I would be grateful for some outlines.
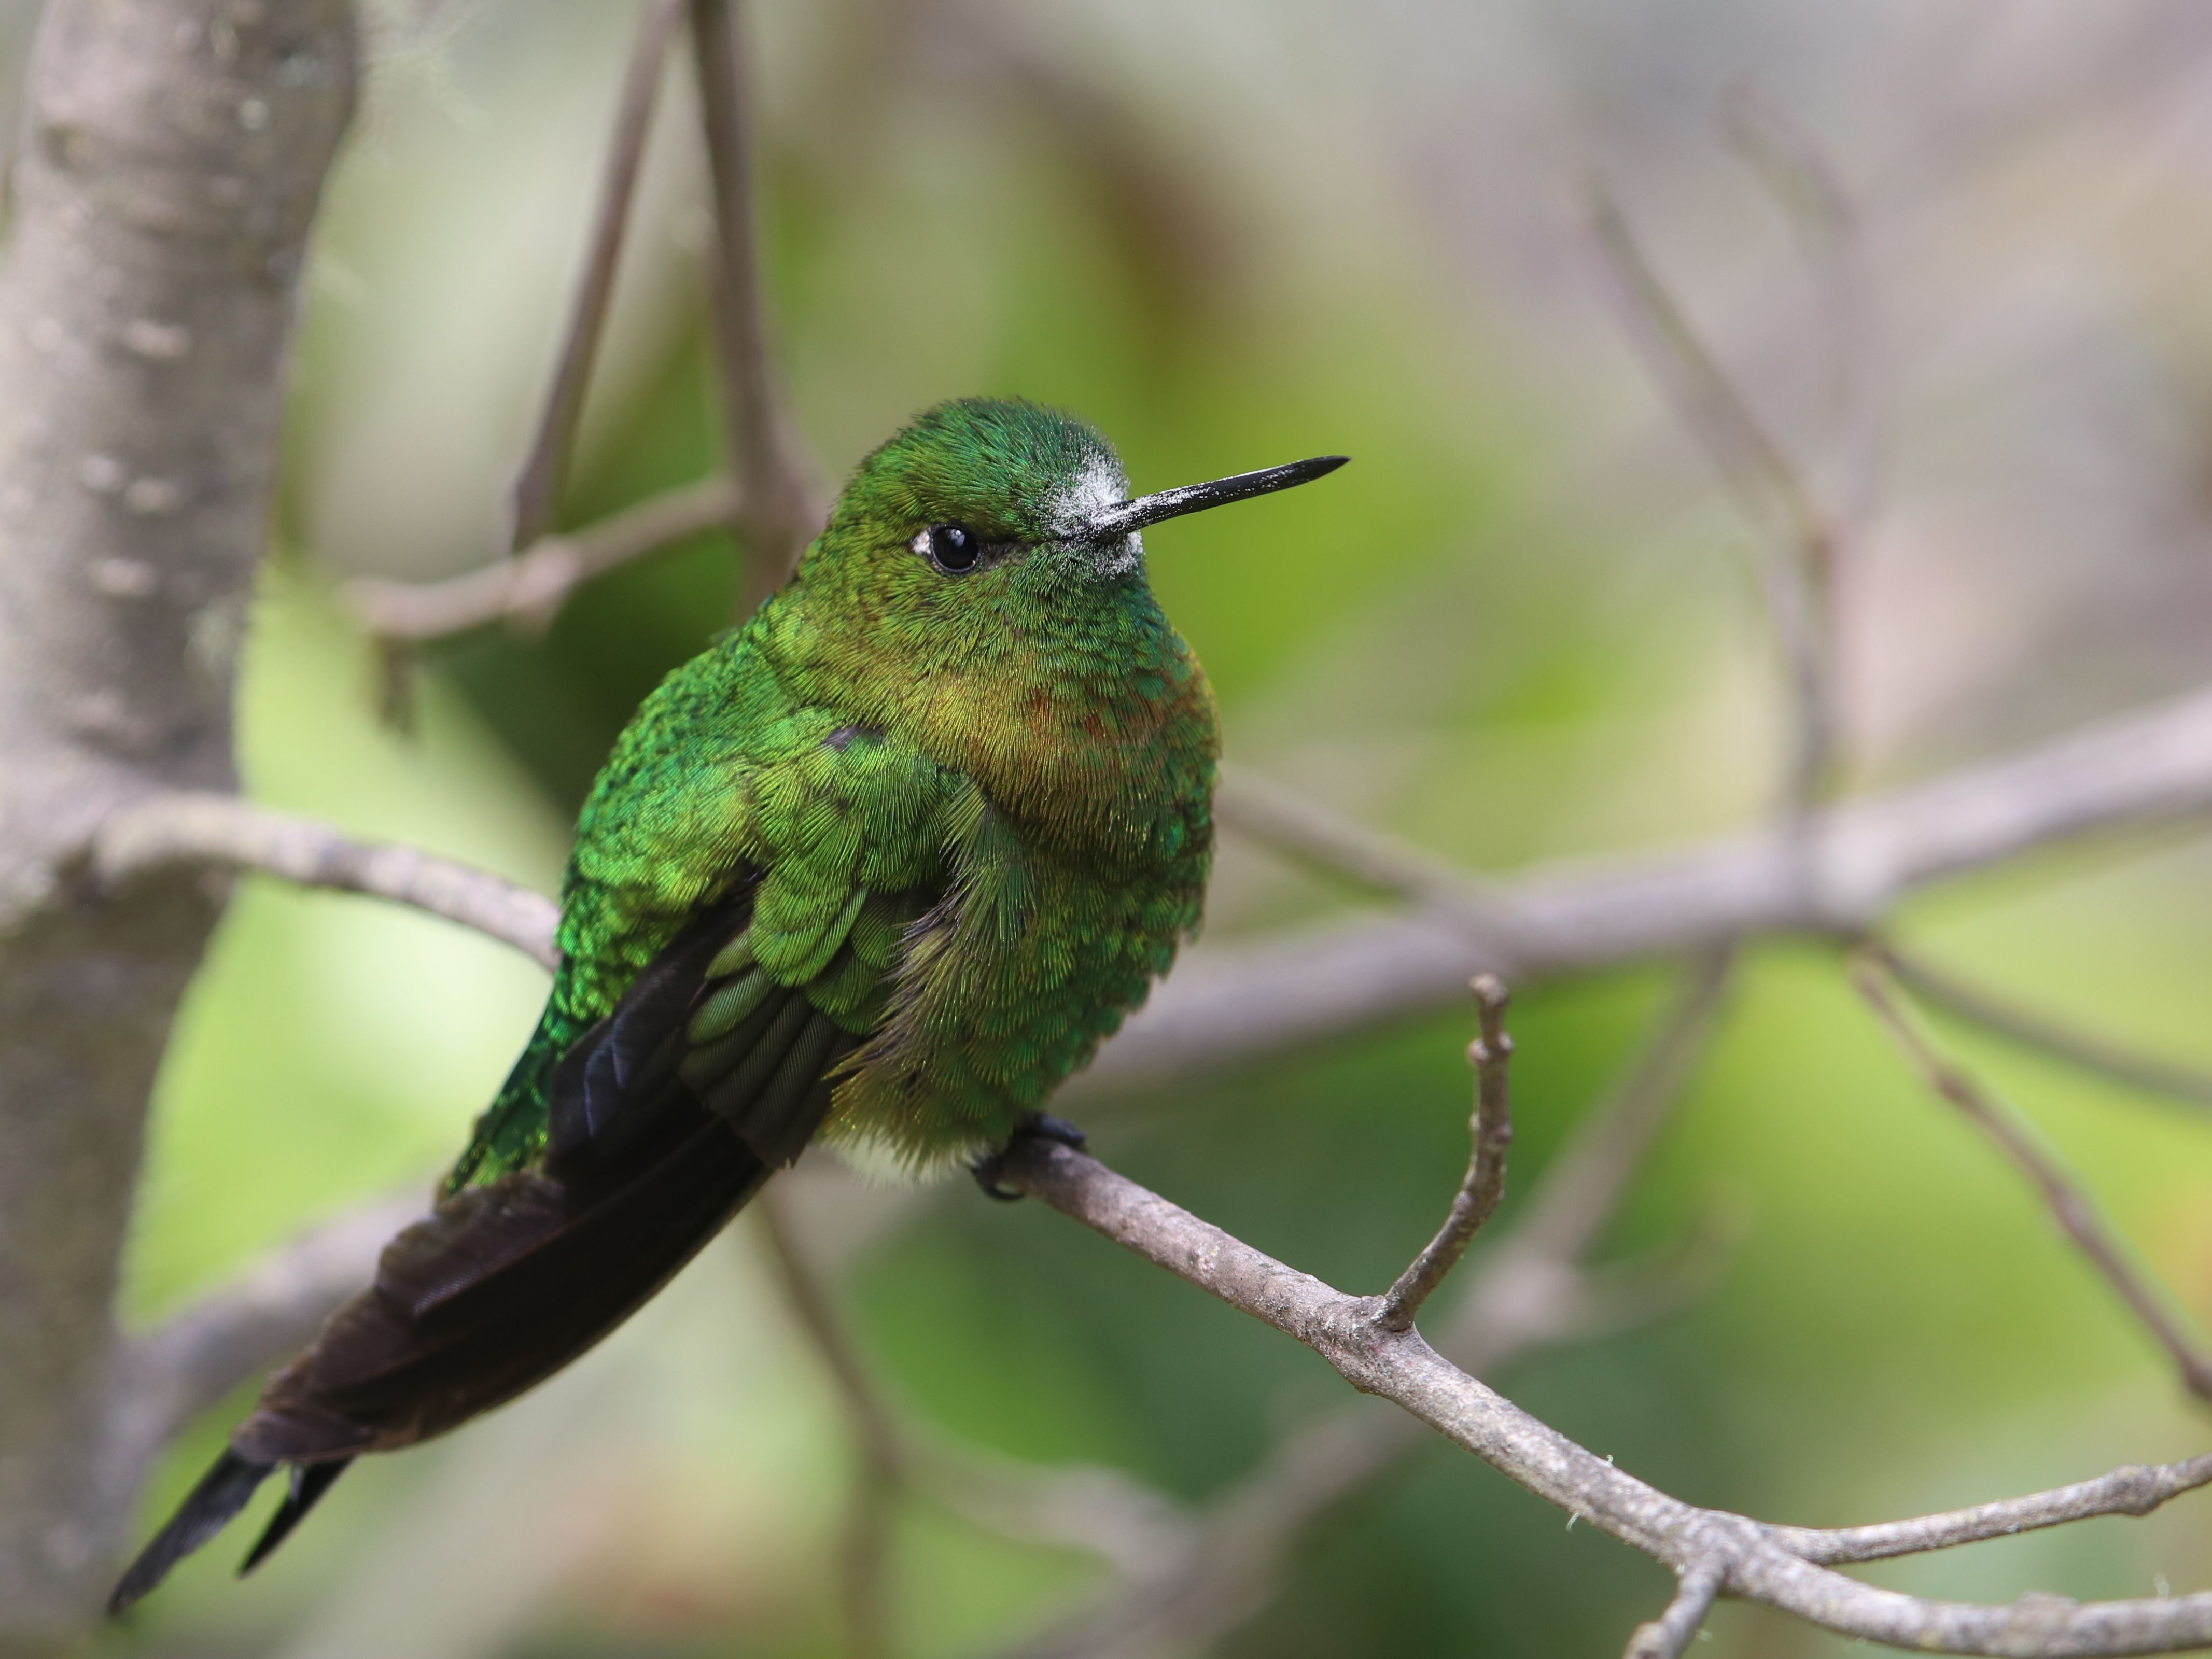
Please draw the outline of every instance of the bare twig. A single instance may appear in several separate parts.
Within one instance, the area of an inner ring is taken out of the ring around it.
[[[1793,817],[1807,814],[1825,793],[1833,763],[1837,727],[1829,595],[1838,548],[1835,527],[1686,317],[1641,249],[1623,213],[1602,185],[1592,185],[1591,216],[1598,243],[1628,304],[1631,319],[1657,377],[1747,519],[1785,550],[1760,562],[1770,617],[1790,673],[1796,708],[1795,741],[1785,801]]]
[[[1468,1170],[1442,1227],[1382,1298],[1375,1317],[1382,1328],[1397,1333],[1411,1328],[1426,1299],[1451,1272],[1503,1196],[1512,1131],[1509,1083],[1512,1043],[1502,1024],[1509,998],[1505,985],[1493,975],[1481,975],[1473,981],[1480,1033],[1468,1051],[1475,1072],[1477,1103],[1469,1124],[1472,1144]]]
[[[2134,714],[2088,725],[2033,750],[1826,811],[1802,840],[1783,829],[1715,840],[1682,850],[1573,860],[1532,867],[1489,889],[1515,944],[1511,953],[1473,943],[1460,927],[1421,915],[1332,922],[1243,945],[1202,948],[1191,955],[1107,1049],[1083,1087],[1129,1088],[1456,1003],[1471,974],[1491,969],[1516,983],[1645,957],[1678,955],[1728,939],[1800,931],[1861,939],[1907,893],[1950,875],[2001,864],[2041,848],[2098,833],[2199,817],[2212,811],[2212,690],[2203,690]]]
[[[1253,1616],[1273,1595],[1285,1561],[1301,1537],[1327,1513],[1386,1476],[1428,1441],[1411,1418],[1357,1406],[1332,1413],[1288,1435],[1267,1462],[1208,1506],[1182,1547],[1158,1553],[1148,1568],[1125,1570],[1126,1582],[1052,1632],[1013,1649],[1019,1659],[1099,1659],[1207,1649]],[[1469,1373],[1486,1375],[1537,1346],[1590,1334],[1592,1297],[1582,1260],[1598,1241],[1709,1035],[1726,988],[1732,953],[1723,949],[1700,959],[1607,1103],[1590,1115],[1538,1180],[1513,1228],[1470,1264],[1468,1286],[1444,1326],[1441,1350]],[[1635,1310],[1644,1319],[1659,1316],[1680,1297],[1647,1295]]]
[[[745,86],[744,35],[738,0],[690,0],[717,232],[712,294],[720,357],[720,389],[734,474],[741,491],[740,527],[747,549],[747,610],[780,583],[826,514],[827,505],[784,407],[770,349],[760,273],[753,195],[755,180]]]
[[[2034,1183],[2062,1230],[2104,1277],[2172,1358],[2187,1390],[2212,1404],[2212,1359],[2184,1326],[2165,1296],[2100,1215],[2081,1184],[2016,1113],[1937,1049],[1893,994],[1890,980],[1877,957],[1863,953],[1854,958],[1851,975],[1857,989],[1928,1085],[1976,1123]]]
[[[369,578],[354,579],[341,588],[341,599],[373,634],[387,642],[437,638],[496,622],[527,630],[542,628],[582,582],[703,532],[730,527],[738,512],[738,493],[727,478],[711,477],[653,496],[592,525],[539,541],[519,556],[441,581],[416,584]]]
[[[1883,944],[1869,947],[1892,976],[1921,1000],[2025,1048],[2127,1086],[2201,1108],[2212,1109],[2212,1073],[2131,1051],[2094,1035],[2057,1023],[2046,1016],[2005,1003],[1915,957]]]
[[[1826,1565],[1893,1559],[2111,1515],[2145,1516],[2174,1498],[2212,1484],[2212,1452],[2183,1462],[2158,1466],[2126,1465],[2096,1479],[2021,1497],[1896,1522],[1838,1529],[1773,1528],[1776,1540],[1807,1560]]]
[[[2037,1595],[2002,1606],[1933,1601],[1863,1585],[1807,1561],[1782,1546],[1770,1528],[1746,1517],[1690,1505],[1662,1493],[1532,1418],[1442,1358],[1415,1331],[1386,1332],[1373,1321],[1374,1298],[1352,1297],[1273,1260],[1072,1149],[1034,1137],[1017,1143],[1002,1163],[1003,1180],[1317,1352],[1359,1390],[1383,1396],[1537,1495],[1678,1570],[1715,1572],[1720,1591],[1772,1606],[1827,1630],[1896,1646],[1947,1652],[2000,1655],[2112,1655],[2166,1651],[2212,1642],[2212,1594],[2085,1604]]]
[[[803,1255],[793,1236],[783,1188],[772,1182],[761,1200],[764,1233],[788,1303],[830,1372],[859,1449],[841,1557],[843,1573],[842,1596],[854,1659],[877,1659],[889,1650],[890,1631],[888,1577],[890,1526],[896,1499],[908,1476],[903,1437],[889,1406],[881,1400],[822,1282]]]
[[[685,0],[645,0],[604,167],[601,191],[581,281],[561,354],[530,452],[514,487],[510,549],[518,551],[539,541],[551,528],[611,295],[670,38],[681,17]]]
[[[1532,1191],[1509,1240],[1509,1249],[1565,1263],[1580,1261],[1595,1248],[1651,1146],[1682,1095],[1692,1067],[1707,1046],[1733,975],[1736,952],[1726,945],[1704,953],[1692,963],[1678,994],[1661,1017],[1609,1101],[1581,1124]]]
[[[1677,1594],[1660,1619],[1637,1628],[1625,1650],[1624,1659],[1680,1659],[1695,1639],[1723,1586],[1725,1571],[1716,1563],[1698,1563],[1681,1570]]]
[[[102,886],[115,887],[149,871],[181,864],[215,863],[260,872],[304,885],[362,893],[410,906],[512,945],[550,969],[556,965],[557,905],[544,896],[486,872],[398,844],[358,842],[316,821],[280,812],[228,795],[181,793],[152,797],[118,813],[100,827],[90,849],[91,873]]]

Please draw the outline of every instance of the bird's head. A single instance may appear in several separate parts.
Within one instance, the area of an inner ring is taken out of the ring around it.
[[[932,408],[863,460],[791,582],[765,606],[754,633],[793,692],[866,724],[896,729],[945,763],[978,779],[1000,805],[1077,834],[1144,837],[1134,806],[1161,766],[1209,767],[1218,744],[1211,693],[1194,658],[1164,617],[1146,580],[1142,529],[1166,519],[1306,482],[1343,464],[1330,456],[1133,499],[1114,447],[1087,423],[1025,402],[963,399]]]
[[[1145,588],[1144,528],[1161,520],[1307,482],[1337,468],[1345,458],[1324,457],[1132,499],[1120,458],[1102,434],[1073,416],[1023,401],[958,399],[933,406],[867,457],[841,495],[823,535],[808,552],[801,579],[811,586],[833,589],[858,609],[933,635],[976,636],[1017,620],[1033,605],[1054,612],[1088,603],[1114,605],[1115,592]]]

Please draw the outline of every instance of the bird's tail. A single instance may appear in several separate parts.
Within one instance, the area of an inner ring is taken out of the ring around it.
[[[714,1052],[721,1069],[699,1066],[684,1076],[686,1022],[728,923],[696,929],[639,978],[617,1010],[573,1045],[552,1074],[544,1152],[537,1164],[451,1194],[386,1247],[373,1286],[334,1313],[313,1346],[271,1379],[226,1453],[125,1576],[110,1606],[127,1607],[241,1510],[262,1480],[279,1467],[291,1469],[291,1490],[240,1571],[251,1570],[284,1539],[355,1455],[414,1445],[506,1401],[560,1369],[611,1331],[689,1261],[813,1132],[830,1101],[830,1074],[847,1039],[795,991],[779,987]]]
[[[155,1588],[177,1563],[210,1540],[240,1511],[276,1466],[248,1460],[226,1449],[197,1485],[169,1521],[137,1556],[118,1582],[107,1603],[110,1614],[119,1613]]]

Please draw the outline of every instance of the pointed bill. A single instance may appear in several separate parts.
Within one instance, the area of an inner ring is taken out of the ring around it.
[[[1173,489],[1106,507],[1091,514],[1085,527],[1091,539],[1103,541],[1134,532],[1166,520],[1299,485],[1323,477],[1344,465],[1349,457],[1338,455],[1317,457],[1205,483]]]

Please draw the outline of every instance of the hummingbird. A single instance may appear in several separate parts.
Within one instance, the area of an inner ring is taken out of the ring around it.
[[[970,1165],[990,1191],[990,1156],[1024,1133],[1081,1141],[1043,1105],[1144,999],[1198,925],[1211,860],[1219,727],[1210,684],[1148,586],[1142,531],[1170,519],[1310,482],[1345,464],[1328,455],[1133,498],[1115,449],[1088,423],[1030,402],[968,398],[927,410],[863,459],[793,574],[745,623],[672,672],[638,709],[586,797],[562,886],[558,966],[540,1022],[423,1218],[385,1247],[371,1287],[333,1314],[312,1346],[272,1377],[222,1454],[121,1577],[109,1603],[119,1613],[239,1514],[267,1477],[285,1471],[283,1499],[239,1570],[250,1572],[297,1526],[354,1457],[426,1441],[519,1395],[577,1358],[646,1302],[811,1141],[919,1178]]]

